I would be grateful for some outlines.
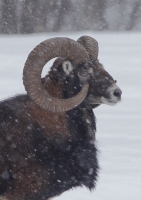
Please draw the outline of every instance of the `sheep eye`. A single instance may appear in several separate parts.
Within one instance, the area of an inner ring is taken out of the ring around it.
[[[87,75],[93,74],[93,70],[94,69],[90,68],[83,67],[81,71],[80,73],[79,71],[79,75],[84,76],[82,77],[87,76],[89,76]]]
[[[70,61],[65,61],[62,63],[62,67],[65,73],[68,75],[73,71],[73,67]]]

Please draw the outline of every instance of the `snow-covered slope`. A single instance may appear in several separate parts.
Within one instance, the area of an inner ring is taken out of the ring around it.
[[[122,98],[122,102],[116,106],[112,107],[104,105],[96,109],[95,112],[97,119],[97,144],[99,151],[99,161],[101,168],[99,176],[99,180],[95,191],[90,192],[84,188],[79,188],[68,191],[55,199],[58,200],[79,200],[77,199],[86,200],[86,199],[90,200],[94,199],[99,200],[141,200],[141,33],[109,33],[87,32],[78,32],[76,33],[62,33],[25,35],[19,36],[18,35],[10,36],[0,35],[0,98],[1,100],[16,94],[25,92],[22,82],[22,72],[24,64],[28,54],[37,44],[46,39],[51,37],[62,36],[69,37],[73,39],[77,39],[82,35],[86,34],[91,36],[98,40],[100,49],[99,59],[103,64],[108,72],[117,80],[119,85],[123,92]],[[46,66],[44,73],[49,69]]]

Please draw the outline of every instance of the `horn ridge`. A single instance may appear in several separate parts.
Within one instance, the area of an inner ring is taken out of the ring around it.
[[[82,44],[87,51],[91,59],[97,59],[98,57],[98,53],[99,49],[98,46],[98,42],[93,38],[89,36],[82,36],[76,41],[81,44]]]
[[[23,74],[23,83],[27,92],[27,93],[34,102],[38,104],[41,108],[49,110],[51,110],[54,112],[64,112],[69,110],[79,105],[85,98],[87,94],[89,88],[88,84],[84,84],[84,85],[79,93],[75,96],[69,99],[57,99],[49,96],[49,95],[45,90],[42,84],[41,83],[41,74],[44,66],[47,62],[53,58],[57,57],[61,57],[72,60],[76,63],[83,62],[85,62],[89,60],[89,56],[87,52],[83,46],[77,42],[71,39],[67,38],[64,38],[58,37],[56,38],[52,38],[44,41],[35,47],[31,52],[28,57],[24,67]],[[59,106],[59,108],[56,107]]]

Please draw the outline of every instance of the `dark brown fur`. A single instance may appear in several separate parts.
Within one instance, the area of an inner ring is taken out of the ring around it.
[[[95,136],[96,128],[95,117],[91,106],[86,99],[79,106],[65,113],[55,113],[42,109],[31,100],[28,95],[20,95],[10,99],[0,102],[0,195],[4,196],[9,200],[46,200],[51,197],[58,195],[67,190],[77,186],[85,186],[91,190],[91,189],[95,188],[98,174],[98,170],[97,151],[95,143]],[[83,65],[75,68],[73,76],[67,77],[61,67],[62,59],[57,59],[54,64],[49,73],[42,81],[43,84],[50,96],[57,98],[68,98],[74,96],[80,91],[82,86],[76,72],[78,70],[83,70]],[[114,81],[112,78],[102,67],[98,69],[98,63],[94,63],[91,67],[93,67],[94,75],[89,81],[90,87],[89,92],[93,92],[95,96],[100,96],[101,88],[105,83],[96,81],[100,79],[100,81],[105,80],[105,76],[109,77],[106,87],[110,84],[110,78],[113,83]]]

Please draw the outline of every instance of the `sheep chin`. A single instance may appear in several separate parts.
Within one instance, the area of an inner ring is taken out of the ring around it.
[[[112,101],[112,99],[104,98],[106,97],[101,97],[101,104],[103,104],[113,106],[117,104],[119,102]]]

